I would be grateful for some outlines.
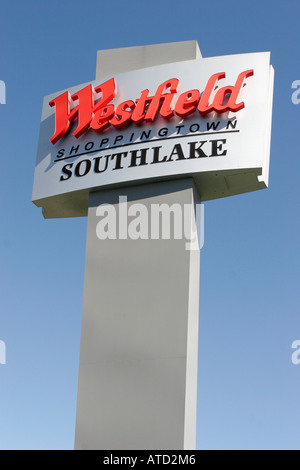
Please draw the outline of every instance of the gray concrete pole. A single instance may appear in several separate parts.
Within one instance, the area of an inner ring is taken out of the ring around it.
[[[97,225],[101,219],[97,214],[97,208],[100,204],[109,203],[115,208],[117,221],[124,216],[124,208],[120,210],[119,195],[126,196],[128,214],[133,204],[143,204],[150,215],[152,206],[165,204],[169,208],[181,207],[183,214],[184,205],[192,207],[189,220],[185,220],[185,225],[192,227],[195,215],[194,208],[198,198],[191,179],[151,184],[126,189],[92,193],[89,206],[80,358],[75,449],[194,449],[196,435],[198,309],[200,257],[199,250],[186,250],[187,239],[174,239],[171,232],[171,239],[112,239],[100,240],[97,235]]]

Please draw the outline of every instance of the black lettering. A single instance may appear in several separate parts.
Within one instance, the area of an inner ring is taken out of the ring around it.
[[[75,155],[77,153],[79,149],[79,145],[77,145],[77,147],[72,146],[72,147],[69,153],[69,156],[71,156],[74,151]]]
[[[69,164],[64,165],[62,169],[62,173],[63,173],[68,176],[66,177],[63,176],[63,174],[60,178],[60,181],[64,181],[69,179],[72,175],[72,171],[69,170],[73,167],[73,163],[69,163]]]
[[[101,141],[99,148],[100,148],[104,145],[106,145],[109,141],[109,139],[107,138],[103,138]]]
[[[234,122],[230,120],[228,121],[226,129],[228,130],[229,129],[229,125],[232,129],[235,129],[237,124],[237,119],[235,119]]]
[[[210,155],[211,157],[224,156],[227,154],[227,150],[225,150],[222,152],[223,148],[223,144],[226,144],[226,139],[220,139],[216,140],[212,140],[210,141],[212,145],[212,154]],[[221,152],[223,153],[219,153],[219,152]]]
[[[151,128],[148,132],[144,131],[142,133],[140,139],[142,140],[144,138],[149,139],[151,134]]]
[[[166,161],[172,161],[172,157],[175,156],[179,157],[177,159],[177,160],[181,160],[185,159],[184,154],[182,148],[180,144],[176,144],[173,148],[173,149],[168,160]]]
[[[148,164],[146,161],[147,152],[149,149],[150,148],[145,148],[140,150],[140,155],[138,155],[139,150],[134,150],[130,152],[131,154],[131,162],[129,166],[130,167],[139,166]],[[139,165],[137,163],[137,159],[140,159],[140,161]]]
[[[60,149],[56,157],[57,158],[63,157],[65,152],[65,149]]]
[[[160,130],[159,128],[158,135],[161,137],[163,137],[167,135],[168,133],[168,128],[161,128]]]
[[[197,124],[192,124],[189,129],[190,132],[195,133],[193,132],[198,132],[200,129],[200,125],[196,123]]]
[[[114,141],[114,145],[118,142],[122,140],[123,139],[123,135],[120,135],[116,136],[116,137]]]
[[[177,135],[181,133],[180,132],[181,128],[185,127],[185,125],[179,125],[174,128],[178,129],[177,134]]]
[[[84,146],[86,147],[84,147],[86,151],[87,151],[91,150],[94,146],[94,142],[89,142]]]
[[[160,150],[162,147],[160,146],[156,146],[158,147],[153,147],[153,162],[152,160],[151,164],[157,163],[161,163],[166,161],[167,157],[168,156],[164,156],[162,160],[159,160],[159,156]]]
[[[91,161],[89,160],[82,160],[76,165],[74,173],[77,177],[81,177],[84,176],[90,171],[91,167]],[[84,173],[80,173],[80,170],[82,166],[84,166],[85,164],[85,168],[83,172]]]
[[[202,149],[203,145],[208,141],[200,141],[199,144],[200,144],[197,148],[196,146],[197,142],[191,142],[187,144],[190,146],[189,158],[199,158],[208,157],[208,155],[206,155]]]
[[[128,153],[129,152],[121,152],[123,153],[118,153],[111,155],[111,159],[113,160],[116,156],[116,161],[115,168],[112,169],[114,170],[123,169],[123,167],[121,165],[122,158],[123,156],[126,157]]]
[[[207,131],[211,130],[212,128],[215,132],[215,129],[216,131],[220,123],[220,121],[216,122],[218,123],[213,122],[211,123],[207,123]]]
[[[106,171],[108,167],[108,162],[111,155],[106,155],[104,158],[106,159],[105,168],[101,170],[100,169],[100,162],[103,157],[102,156],[93,158],[94,164],[94,172],[97,173],[102,173]]]

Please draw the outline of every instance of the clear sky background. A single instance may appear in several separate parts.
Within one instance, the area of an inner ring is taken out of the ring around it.
[[[0,236],[1,264],[0,340],[6,343],[6,365],[0,365],[0,449],[72,449],[74,445],[75,420],[87,218],[44,220],[41,211],[31,201],[32,186],[43,96],[94,79],[97,50],[196,39],[204,57],[271,50],[271,62],[275,70],[275,83],[271,151],[270,184],[267,190],[205,203],[205,244],[201,252],[199,359],[197,449],[300,449],[300,365],[291,364],[292,342],[300,338],[300,288],[299,214],[300,204],[299,164],[300,108],[291,102],[292,82],[300,78],[300,1],[184,1],[154,0],[150,2],[137,1],[55,0],[0,0],[0,80],[6,81],[6,105],[0,105],[0,155],[1,227]]]

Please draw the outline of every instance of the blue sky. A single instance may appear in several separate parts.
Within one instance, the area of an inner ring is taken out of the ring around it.
[[[257,1],[205,2],[188,0],[181,2],[163,0],[150,2],[132,1],[45,1],[1,0],[0,79],[6,83],[6,105],[0,104],[0,143],[2,220],[0,236],[1,278],[0,340],[6,343],[6,365],[0,364],[0,449],[72,449],[74,444],[75,418],[87,218],[44,220],[40,210],[31,201],[32,186],[43,97],[53,92],[95,79],[96,50],[176,41],[197,40],[204,57],[271,50],[271,62],[275,70],[275,80],[269,189],[205,203],[205,245],[201,252],[198,410],[197,449],[300,449],[299,408],[300,367],[291,363],[292,342],[300,338],[299,264],[300,206],[299,164],[300,107],[291,103],[292,82],[300,78],[299,27],[300,5],[297,1]]]

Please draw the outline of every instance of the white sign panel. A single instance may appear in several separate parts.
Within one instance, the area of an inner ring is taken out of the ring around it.
[[[33,191],[33,202],[44,209],[44,217],[59,217],[87,215],[89,191],[134,184],[141,184],[181,177],[193,177],[202,201],[265,188],[268,182],[273,87],[273,69],[270,63],[270,54],[266,52],[217,57],[167,64],[108,77],[106,82],[94,81],[45,97],[43,107]]]

